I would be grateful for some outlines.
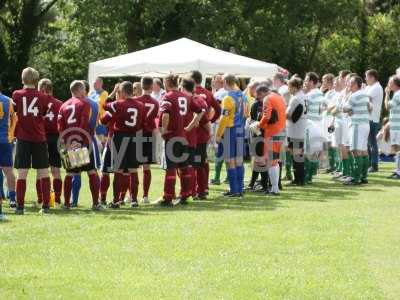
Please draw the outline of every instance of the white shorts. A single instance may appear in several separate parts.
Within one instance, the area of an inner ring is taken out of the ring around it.
[[[318,122],[308,121],[306,129],[305,140],[304,148],[305,150],[305,154],[310,155],[323,150],[323,143],[327,141],[323,135],[323,130],[321,124]]]
[[[333,147],[337,147],[340,145],[344,145],[344,124],[341,122],[336,122],[335,127],[334,136]]]
[[[400,145],[400,131],[390,131],[390,143],[392,146],[395,145]]]
[[[328,129],[332,123],[333,121],[333,117],[330,115],[326,115],[326,113],[323,117],[322,124],[323,122],[323,132],[325,139],[326,137],[327,142],[331,142],[333,143],[335,139],[334,134],[335,133],[329,133]]]
[[[367,151],[368,149],[368,138],[370,130],[370,126],[367,122],[367,124],[355,124],[350,127],[350,150],[355,151],[353,150],[360,151]]]
[[[349,118],[345,118],[343,122],[343,145],[347,147],[350,147],[351,145],[351,126],[351,122]]]

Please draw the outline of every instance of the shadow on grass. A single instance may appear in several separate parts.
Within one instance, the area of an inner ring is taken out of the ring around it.
[[[385,179],[389,174],[384,173],[372,174],[369,179],[370,185],[360,186],[345,186],[338,182],[332,181],[329,177],[323,176],[319,177],[313,184],[302,187],[285,186],[280,197],[267,195],[260,193],[246,193],[244,198],[227,198],[222,196],[222,192],[226,190],[227,185],[211,186],[211,193],[208,200],[200,201],[190,201],[189,205],[185,206],[178,205],[170,208],[166,208],[155,205],[142,205],[138,208],[131,208],[128,206],[123,206],[119,209],[108,209],[98,212],[94,212],[88,207],[80,207],[69,210],[56,209],[52,209],[51,215],[59,217],[82,216],[92,217],[98,215],[106,217],[110,219],[131,219],[135,216],[147,215],[150,216],[169,215],[182,212],[195,211],[217,211],[226,210],[249,211],[271,211],[280,208],[284,208],[289,206],[288,201],[298,201],[324,203],[334,201],[352,201],[360,199],[359,195],[360,191],[374,192],[378,193],[385,190],[381,186],[393,187],[400,186],[400,181]],[[37,214],[39,209],[28,205],[26,209],[26,214]]]

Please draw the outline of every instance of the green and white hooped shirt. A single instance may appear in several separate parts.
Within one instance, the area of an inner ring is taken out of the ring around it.
[[[318,89],[312,89],[306,96],[307,118],[311,121],[318,122],[322,121],[322,115],[323,105],[326,105],[326,98],[325,98],[323,93]]]
[[[350,116],[351,120],[351,124],[354,125],[369,124],[370,115],[369,108],[370,98],[363,91],[359,90],[351,95],[349,99],[345,105],[345,108],[349,109],[352,111],[352,115]]]
[[[388,102],[389,106],[389,115],[390,131],[400,131],[400,91],[396,91],[398,92],[395,92],[392,99]]]

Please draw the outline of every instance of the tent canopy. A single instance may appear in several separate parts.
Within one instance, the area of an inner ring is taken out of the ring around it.
[[[181,39],[139,51],[123,55],[94,62],[89,64],[89,81],[92,85],[97,77],[106,77],[143,76],[148,75],[156,77],[163,77],[172,72],[178,74],[182,74],[187,73],[193,70],[198,70],[207,76],[214,75],[220,73],[231,73],[241,77],[259,77],[270,78],[280,69],[277,65],[250,58],[213,48],[186,38]]]

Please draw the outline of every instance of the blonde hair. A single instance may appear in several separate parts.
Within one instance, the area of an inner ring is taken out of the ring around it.
[[[40,91],[44,90],[47,93],[51,93],[53,90],[53,86],[51,80],[46,78],[44,78],[40,80],[38,84],[38,90]]]
[[[33,68],[29,67],[26,67],[22,72],[21,79],[22,77],[22,83],[25,85],[34,85],[36,86],[39,80],[39,78],[40,76],[38,71]]]
[[[85,87],[84,83],[80,80],[74,80],[70,85],[70,89],[71,93],[75,94],[77,92],[81,91],[85,91]]]

